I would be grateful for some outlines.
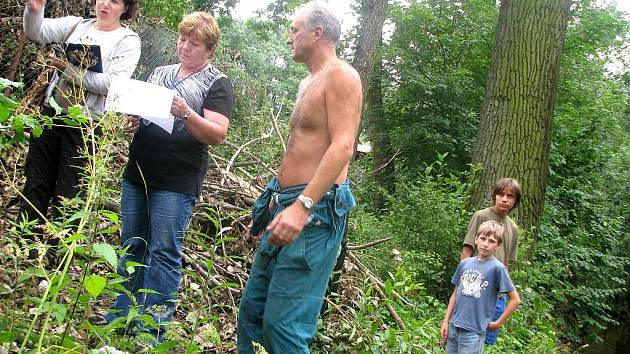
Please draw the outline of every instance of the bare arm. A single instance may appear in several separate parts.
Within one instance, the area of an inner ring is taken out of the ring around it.
[[[460,257],[460,261],[465,259],[471,257],[473,252],[473,248],[470,245],[466,244],[464,245],[463,245]]]
[[[313,177],[302,193],[317,203],[332,186],[341,175],[348,165],[353,155],[354,144],[360,120],[362,101],[362,92],[360,79],[357,72],[349,66],[341,65],[331,70],[326,82],[325,97],[329,136],[331,141],[318,166]],[[274,219],[268,227],[271,232],[269,243],[278,245],[292,243],[302,230],[309,213],[298,201],[288,207]]]
[[[185,100],[180,97],[174,96],[171,112],[176,116],[181,117],[188,113],[190,113],[186,122],[186,128],[195,139],[204,144],[220,144],[224,141],[229,125],[229,119],[222,114],[204,108],[204,114],[201,116],[189,108]]]
[[[448,336],[448,330],[450,318],[451,318],[453,313],[456,300],[457,292],[457,287],[455,287],[453,292],[450,298],[446,313],[440,330],[440,334],[443,339],[446,339]]]
[[[505,310],[501,316],[495,321],[489,323],[488,328],[490,330],[495,330],[501,327],[520,304],[521,302],[519,294],[516,290],[511,290],[513,291],[508,292],[508,296],[509,300],[508,304]]]

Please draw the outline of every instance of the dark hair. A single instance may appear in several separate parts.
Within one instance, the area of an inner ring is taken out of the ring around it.
[[[496,199],[496,195],[504,193],[507,191],[511,191],[515,196],[515,203],[513,209],[519,205],[522,191],[520,184],[517,180],[510,178],[501,178],[495,185],[492,194],[492,202],[494,206]]]
[[[126,5],[127,7],[127,11],[126,11],[121,15],[120,20],[125,20],[134,19],[137,15],[139,11],[139,0],[124,0],[125,7]]]

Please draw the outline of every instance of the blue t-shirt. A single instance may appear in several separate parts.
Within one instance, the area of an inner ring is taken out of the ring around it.
[[[454,311],[450,321],[454,326],[482,334],[485,333],[492,316],[499,294],[509,292],[515,289],[505,266],[494,257],[481,262],[478,257],[470,257],[460,263],[451,281],[458,288]]]

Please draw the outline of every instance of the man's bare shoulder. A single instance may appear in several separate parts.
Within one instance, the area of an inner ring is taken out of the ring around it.
[[[347,93],[356,92],[361,93],[361,81],[358,72],[349,64],[342,60],[338,60],[328,68],[325,79],[327,89],[337,93]]]
[[[360,77],[356,69],[346,62],[342,60],[338,59],[331,65],[327,71],[327,75],[326,75],[328,79],[337,80],[342,78],[347,80],[356,81],[360,82]]]

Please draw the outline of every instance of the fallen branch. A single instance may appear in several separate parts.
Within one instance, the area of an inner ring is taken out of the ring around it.
[[[398,325],[401,330],[405,330],[406,326],[391,304],[386,301],[387,297],[384,292],[381,285],[382,283],[357,259],[355,255],[348,251],[348,256],[355,265],[364,272],[370,281],[374,285],[374,289],[382,300],[383,300],[386,307],[392,317]]]
[[[282,104],[278,110],[277,114],[274,115],[272,111],[271,115],[272,123],[274,129],[278,136],[282,146],[284,152],[286,153],[287,149],[287,148],[282,135],[279,129],[277,124],[277,120],[282,110],[283,107]]]
[[[204,278],[210,281],[213,285],[218,286],[224,285],[214,277],[210,276],[209,272],[204,269],[204,267],[198,264],[192,259],[184,253],[184,258],[188,264],[189,264]],[[241,295],[241,290],[230,287],[226,287],[230,293]]]
[[[384,283],[379,279],[375,276],[372,273],[353,253],[349,251],[347,254],[349,258],[357,268],[363,272],[375,285],[379,287],[380,290],[384,291],[385,287]],[[392,294],[399,300],[408,306],[413,306],[413,304],[404,298],[399,294],[396,291],[392,291]]]
[[[249,145],[250,145],[259,141],[265,140],[271,136],[271,130],[270,132],[259,137],[251,140],[238,147],[233,155],[229,161],[225,169],[225,174],[221,180],[220,185],[223,185],[225,181],[225,177],[229,172],[231,168],[232,164],[234,164],[235,160],[240,153]],[[233,144],[228,145],[233,147]]]
[[[347,248],[349,250],[358,250],[368,248],[391,240],[395,238],[393,237],[387,237],[387,238],[370,242],[366,244],[360,245],[348,245]]]

